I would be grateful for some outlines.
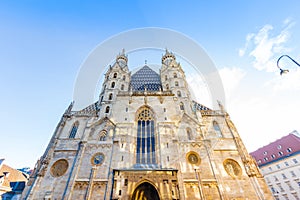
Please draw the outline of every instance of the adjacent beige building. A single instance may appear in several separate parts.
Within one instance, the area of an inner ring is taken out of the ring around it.
[[[264,176],[269,187],[273,195],[276,200],[300,200],[300,136],[297,131],[293,131],[293,132],[251,153],[251,154],[256,160],[261,171]]]
[[[192,99],[183,69],[172,53],[166,51],[161,60],[161,67],[158,73],[146,64],[134,73],[130,72],[127,65],[127,57],[124,52],[118,55],[115,62],[107,71],[103,82],[98,101],[82,110],[76,111],[72,109],[72,104],[64,113],[44,154],[38,162],[23,193],[23,199],[128,199],[132,200],[147,199],[159,200],[188,199],[213,199],[244,199],[255,200],[272,199],[272,196],[252,157],[248,154],[234,125],[225,110],[220,105],[220,110],[213,110],[197,102]]]

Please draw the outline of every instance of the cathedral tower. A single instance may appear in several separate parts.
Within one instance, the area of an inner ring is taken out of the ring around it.
[[[271,194],[253,159],[249,155],[237,131],[228,114],[220,104],[220,110],[213,110],[195,101],[191,97],[187,81],[183,69],[173,53],[166,51],[162,58],[162,63],[159,73],[146,64],[134,72],[130,72],[127,65],[127,57],[123,50],[116,58],[115,62],[107,70],[99,96],[99,100],[83,109],[78,111],[72,110],[73,102],[66,110],[57,126],[48,146],[38,162],[22,195],[23,199],[64,199],[83,199],[117,199],[132,200],[141,199],[170,200],[179,199],[183,200],[212,199],[249,199],[254,200],[273,199]]]

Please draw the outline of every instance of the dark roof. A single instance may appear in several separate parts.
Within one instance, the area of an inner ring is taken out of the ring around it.
[[[131,87],[133,91],[144,91],[145,89],[149,91],[158,91],[162,88],[161,83],[160,76],[156,72],[146,65],[140,69],[135,73],[131,76]]]
[[[300,139],[299,134],[295,131],[283,137],[251,153],[250,153],[257,162],[259,166],[267,164],[286,157],[292,155],[290,154],[299,153],[300,151]]]

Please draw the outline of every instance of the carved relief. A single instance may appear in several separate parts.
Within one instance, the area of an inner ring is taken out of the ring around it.
[[[226,159],[223,163],[223,165],[228,175],[229,175],[234,178],[240,177],[242,174],[242,170],[240,166],[237,161],[236,161],[232,159]]]
[[[64,175],[67,170],[69,165],[67,160],[63,159],[59,159],[61,160],[56,161],[52,166],[50,170],[52,176],[57,177]]]

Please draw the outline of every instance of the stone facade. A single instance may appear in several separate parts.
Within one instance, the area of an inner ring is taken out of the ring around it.
[[[272,196],[252,157],[248,154],[234,125],[225,110],[220,105],[220,110],[212,110],[192,100],[186,80],[185,73],[173,54],[167,51],[163,57],[160,72],[156,72],[146,65],[133,74],[129,70],[127,64],[127,57],[124,52],[118,55],[115,62],[108,70],[97,102],[80,111],[72,111],[72,103],[62,117],[44,154],[38,162],[26,188],[23,193],[23,199],[151,199],[188,199],[272,199]]]

